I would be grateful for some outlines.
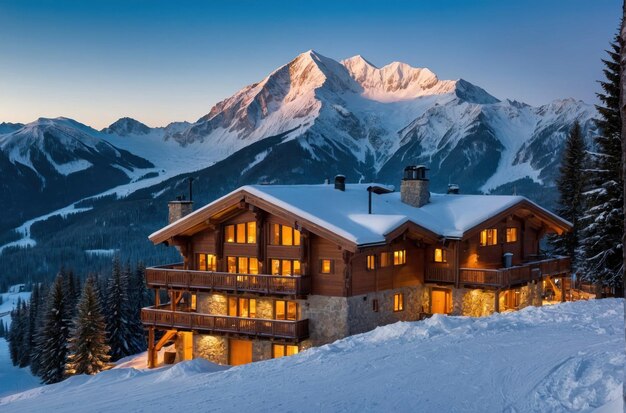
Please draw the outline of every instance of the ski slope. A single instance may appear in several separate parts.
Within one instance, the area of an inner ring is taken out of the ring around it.
[[[56,413],[82,411],[87,412],[193,411],[240,412],[244,411],[265,412],[283,411],[312,412],[382,411],[387,412],[443,411],[458,412],[600,412],[621,411],[622,384],[625,356],[623,299],[604,299],[562,304],[479,318],[437,316],[420,322],[397,323],[303,352],[295,356],[226,369],[200,359],[160,369],[117,368],[92,377],[78,376],[58,384],[34,389],[0,399],[0,411],[15,412],[52,411]]]

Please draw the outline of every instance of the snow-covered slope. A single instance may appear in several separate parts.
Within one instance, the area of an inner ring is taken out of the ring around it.
[[[290,411],[306,412],[335,411],[363,411],[544,412],[592,412],[598,409],[621,409],[622,382],[624,374],[623,300],[607,299],[572,303],[540,308],[527,308],[519,312],[476,318],[438,316],[419,322],[393,324],[290,357],[231,368],[225,371],[203,359],[182,363],[170,368],[149,371],[126,368],[111,370],[92,377],[79,376],[58,384],[39,388],[0,399],[0,410],[16,413],[37,411],[74,412],[79,405],[86,412],[192,410],[228,412],[254,411],[259,412]]]

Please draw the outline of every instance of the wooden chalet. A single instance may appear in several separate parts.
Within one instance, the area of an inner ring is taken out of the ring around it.
[[[522,196],[462,195],[452,186],[448,194],[430,194],[425,167],[406,167],[400,192],[378,184],[346,184],[342,176],[336,177],[334,184],[312,185],[246,185],[193,212],[189,201],[170,202],[170,224],[149,237],[152,242],[177,247],[184,261],[146,269],[146,283],[155,293],[155,306],[142,309],[142,320],[149,333],[149,366],[158,365],[158,352],[167,342],[175,342],[177,361],[201,356],[218,363],[234,365],[294,354],[311,346],[316,346],[400,320],[416,320],[434,313],[480,316],[540,304],[546,299],[566,300],[564,277],[569,277],[570,265],[568,257],[546,257],[540,253],[540,240],[548,233],[561,234],[571,228],[571,224]],[[157,342],[155,333],[163,334]]]

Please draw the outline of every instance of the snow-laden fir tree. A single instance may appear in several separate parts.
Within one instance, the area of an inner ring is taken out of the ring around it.
[[[106,332],[106,323],[101,310],[100,300],[95,279],[88,278],[84,286],[81,297],[78,303],[69,340],[69,352],[66,370],[67,375],[82,374],[95,374],[107,368],[107,364],[110,358],[109,353],[110,348],[107,343]]]
[[[141,349],[142,351],[146,350],[147,346],[145,331],[141,322],[141,308],[152,305],[153,301],[152,296],[145,283],[145,265],[140,261],[136,266],[134,271],[130,272],[130,267],[127,265],[127,271],[130,279],[129,286],[129,298],[132,310],[134,336],[135,334],[137,340],[141,345]]]
[[[48,384],[55,383],[61,381],[65,378],[65,368],[67,360],[67,346],[71,321],[68,317],[69,311],[64,295],[64,278],[62,274],[58,274],[55,280],[46,299],[46,308],[43,314],[42,325],[38,332],[36,339],[36,350],[39,354],[38,362],[39,364],[38,371],[43,383]]]
[[[46,298],[48,295],[48,287],[42,283],[34,285],[30,300],[30,319],[29,321],[32,328],[31,333],[32,346],[31,344],[30,367],[31,373],[36,376],[39,376],[39,367],[40,353],[37,346],[37,336],[43,325],[43,320],[46,307]]]
[[[619,110],[619,61],[621,47],[617,38],[608,51],[609,59],[603,60],[605,80],[599,82],[603,91],[597,95],[602,104],[596,106],[601,117],[596,121],[601,133],[594,138],[595,150],[591,154],[592,167],[589,171],[589,190],[585,192],[585,207],[586,213],[581,220],[582,231],[581,248],[584,254],[583,278],[602,285],[615,287],[621,295],[622,281],[622,239],[624,218],[623,207],[623,180],[621,174],[621,155],[622,151],[621,130],[621,122]]]
[[[108,337],[108,341],[111,348],[110,354],[112,362],[124,357],[138,353],[144,349],[143,343],[138,341],[135,331],[135,324],[139,320],[135,320],[133,308],[129,300],[128,293],[128,272],[122,270],[118,256],[114,257],[111,279],[108,280],[106,292],[105,309]]]
[[[12,362],[15,366],[24,367],[28,366],[30,359],[30,348],[28,340],[29,332],[29,326],[28,322],[29,316],[29,308],[26,302],[18,298],[16,306],[11,313],[11,327],[6,338],[9,343],[9,351]]]
[[[556,211],[558,215],[570,221],[573,225],[572,230],[560,236],[551,236],[549,240],[554,253],[558,255],[568,256],[572,258],[572,267],[575,272],[579,262],[577,251],[579,246],[581,227],[580,220],[584,212],[583,195],[586,186],[585,182],[587,162],[587,149],[579,123],[575,122],[566,140],[558,178],[556,183],[559,194],[559,201]]]

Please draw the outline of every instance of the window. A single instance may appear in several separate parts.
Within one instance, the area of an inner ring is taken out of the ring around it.
[[[276,320],[297,320],[297,303],[293,301],[277,300],[275,302],[275,310],[274,314]]]
[[[391,265],[391,254],[388,252],[382,252],[380,255],[380,267],[387,267]]]
[[[256,233],[257,235],[256,226],[256,222],[252,221],[250,222],[240,223],[233,225],[225,225],[225,242],[227,243],[252,244],[256,243]]]
[[[396,250],[398,251],[394,251],[394,265],[401,265],[406,264],[406,250]]]
[[[228,256],[227,259],[227,269],[229,273],[251,274],[255,275],[259,273],[259,268],[258,259],[255,257],[232,257]]]
[[[272,358],[279,358],[281,357],[294,355],[298,353],[299,351],[298,346],[296,345],[277,344],[273,344],[272,349],[273,354]]]
[[[246,298],[228,297],[228,315],[235,317],[256,318],[256,300],[254,299]]]
[[[271,234],[272,236],[270,242],[272,245],[293,246],[299,246],[301,243],[301,235],[300,231],[288,226],[283,225],[279,224],[272,224],[272,230]]]
[[[442,248],[435,248],[434,253],[434,262],[445,263],[447,262],[447,250],[446,250]]]
[[[510,228],[506,228],[506,242],[508,243],[512,243],[517,242],[517,228],[515,227],[508,227]]]
[[[197,270],[202,271],[217,271],[217,259],[216,255],[212,254],[207,254],[201,253],[197,255]]]
[[[324,259],[320,260],[320,272],[324,274],[329,274],[333,273],[333,261],[329,259]]]
[[[396,312],[403,311],[404,307],[404,303],[403,294],[401,293],[398,293],[394,294],[394,304],[393,311]]]
[[[378,312],[379,310],[379,303],[378,299],[373,299],[372,302],[372,308],[374,312]]]
[[[297,275],[301,275],[301,265],[300,261],[296,260],[282,259],[270,259],[270,266],[272,275],[279,275],[286,276]]]
[[[197,307],[197,298],[195,293],[185,292],[182,295],[182,303],[184,308],[185,306],[187,311],[196,311]]]
[[[483,246],[487,246],[496,245],[497,243],[497,229],[486,229],[481,231],[480,236],[480,245]]]
[[[367,258],[367,269],[370,270],[374,270],[376,267],[376,256],[374,255],[368,255]]]

